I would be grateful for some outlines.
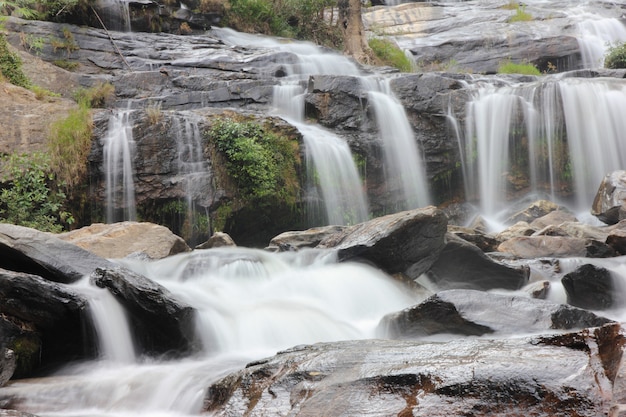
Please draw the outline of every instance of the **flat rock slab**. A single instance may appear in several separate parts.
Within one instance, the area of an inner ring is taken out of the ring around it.
[[[325,415],[337,417],[358,416],[418,416],[441,417],[469,415],[474,416],[598,416],[607,414],[612,394],[611,389],[619,363],[623,341],[618,323],[574,334],[502,340],[457,340],[444,343],[425,343],[381,340],[351,341],[297,347],[256,363],[249,364],[245,369],[227,376],[209,387],[204,409],[219,417],[234,416],[262,417],[278,416],[309,417]]]

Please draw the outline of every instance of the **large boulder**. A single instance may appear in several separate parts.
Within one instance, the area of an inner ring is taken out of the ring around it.
[[[503,289],[516,290],[521,288],[528,282],[529,272],[528,268],[513,268],[495,261],[485,255],[480,248],[452,234],[448,233],[446,237],[446,242],[444,247],[437,259],[426,273],[429,280],[439,289],[453,289],[457,288],[484,290],[495,289]]]
[[[99,268],[91,274],[90,279],[96,286],[108,289],[125,308],[128,313],[130,326],[142,352],[152,355],[162,355],[167,354],[178,356],[190,353],[198,348],[194,333],[194,325],[195,313],[194,309],[183,302],[175,298],[167,289],[143,276],[121,267],[113,268]]]
[[[0,345],[13,350],[16,356],[17,366],[14,374],[21,377],[31,376],[41,368],[60,364],[66,362],[95,356],[95,350],[93,334],[85,330],[90,327],[87,302],[83,296],[70,287],[44,279],[39,276],[0,269]]]
[[[500,417],[524,414],[539,417],[597,416],[606,415],[611,404],[611,387],[618,371],[624,340],[619,323],[562,335],[501,340],[469,339],[438,343],[380,340],[350,341],[301,346],[279,353],[273,357],[251,363],[244,369],[226,376],[209,387],[203,409],[215,417],[248,416],[253,417],[287,415],[297,417],[331,415],[335,417],[360,416],[420,416],[443,417],[466,415]]]
[[[51,281],[66,283],[74,282],[89,274],[99,267],[113,267],[111,262],[77,246],[62,240],[54,235],[29,228],[4,223],[0,223],[0,268],[37,275]]]
[[[625,204],[626,196],[626,171],[620,170],[607,174],[602,181],[592,204],[591,213],[603,222],[610,225],[618,223],[621,220],[626,219],[626,208]]]
[[[563,286],[567,295],[567,302],[572,305],[583,308],[593,310],[604,310],[609,309],[615,306],[617,294],[617,289],[610,271],[605,268],[596,266],[591,264],[586,264],[577,268],[576,270],[565,275],[561,280]]]
[[[488,334],[509,335],[539,333],[557,329],[569,330],[600,326],[612,321],[582,309],[531,298],[514,295],[495,294],[472,290],[450,290],[437,293],[418,305],[386,316],[381,320],[380,327],[383,336],[398,339],[416,338],[436,334],[452,334],[474,336]]]
[[[332,235],[323,240],[317,247],[322,248],[332,248],[336,250],[340,261],[357,260],[363,260],[369,262],[390,274],[402,273],[413,279],[417,278],[431,267],[444,246],[444,239],[447,228],[447,220],[445,214],[437,208],[431,206],[425,208],[401,212],[381,217],[349,227],[343,231]]]
[[[166,227],[151,223],[126,221],[112,224],[106,224],[98,223],[58,235],[60,239],[74,244],[103,258],[120,258],[139,253],[147,256],[151,259],[159,259],[179,253],[189,251],[189,247],[182,238],[174,234]]]

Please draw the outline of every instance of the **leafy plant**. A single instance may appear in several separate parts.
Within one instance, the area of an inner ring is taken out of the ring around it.
[[[5,36],[0,34],[0,72],[4,78],[5,78],[12,84],[26,88],[29,88],[31,83],[27,76],[23,72],[21,67],[22,63],[20,56],[10,50]]]
[[[535,75],[541,75],[541,73],[537,67],[530,63],[515,63],[509,60],[500,64],[497,72],[501,74],[512,74]]]
[[[62,223],[71,224],[74,220],[71,214],[63,209],[63,203],[66,197],[61,191],[55,191],[50,188],[55,176],[50,172],[49,157],[41,152],[32,154],[13,154],[1,158],[4,188],[0,191],[0,222],[9,223],[35,228],[43,231],[60,232],[63,228]]]
[[[244,199],[248,200],[259,199],[267,197],[277,197],[289,204],[295,204],[299,184],[296,173],[296,167],[299,162],[297,142],[287,137],[274,133],[269,129],[251,121],[241,122],[228,118],[223,118],[216,121],[208,132],[209,137],[215,142],[217,149],[225,158],[228,175],[237,183],[239,192]]]
[[[39,17],[39,14],[36,9],[37,1],[33,0],[0,0],[0,15],[9,16],[17,16],[26,19],[35,19]]]
[[[82,181],[87,171],[87,160],[91,147],[91,140],[93,128],[93,124],[90,109],[86,102],[82,102],[77,109],[71,111],[67,117],[52,124],[47,142],[50,156],[51,171],[55,174],[60,183],[64,184],[69,188],[73,187]]]
[[[626,68],[626,42],[621,44],[612,46],[608,49],[607,53],[604,60],[604,67],[610,69],[615,69]]]
[[[521,5],[518,5],[516,9],[516,13],[509,18],[508,21],[509,23],[518,22],[522,22],[529,21],[533,20],[533,16],[525,11],[525,6]]]
[[[372,38],[367,42],[376,56],[381,62],[382,64],[392,66],[403,72],[411,72],[413,69],[413,65],[411,61],[401,49],[393,42],[382,38]]]

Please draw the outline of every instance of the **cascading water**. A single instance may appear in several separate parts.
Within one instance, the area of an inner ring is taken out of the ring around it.
[[[506,207],[515,195],[516,182],[530,186],[532,193],[547,192],[555,201],[565,188],[576,189],[576,200],[569,202],[576,211],[588,210],[602,178],[609,172],[626,167],[626,154],[620,150],[621,133],[626,129],[626,122],[620,113],[626,105],[626,84],[618,79],[552,78],[538,83],[500,87],[489,86],[477,88],[473,99],[468,103],[464,144],[467,167],[465,174],[469,195],[479,196],[482,214],[497,218],[498,212]]]
[[[578,25],[580,34],[578,38],[584,68],[599,68],[603,67],[604,59],[609,46],[617,45],[626,41],[626,27],[616,18],[590,18],[584,20]]]
[[[129,4],[129,0],[97,0],[96,4],[98,9],[100,10],[100,17],[108,30],[112,30],[126,32],[131,32],[131,24]]]
[[[207,386],[225,373],[241,367],[250,361],[302,343],[373,338],[379,321],[385,314],[406,308],[419,298],[388,276],[366,265],[353,263],[337,263],[334,252],[314,250],[278,253],[242,248],[227,248],[195,251],[152,262],[128,259],[120,260],[121,264],[156,281],[165,287],[177,298],[193,307],[197,313],[197,332],[204,345],[203,351],[191,358],[170,362],[132,356],[124,361],[113,361],[108,357],[67,367],[48,377],[30,381],[16,382],[0,389],[0,396],[10,396],[20,403],[20,408],[43,417],[60,416],[104,417],[149,416],[178,417],[199,414]],[[113,338],[106,343],[113,346],[132,346],[131,336],[120,330],[119,316],[111,316],[109,300],[101,298],[104,290],[86,286],[81,292],[91,300],[89,304],[96,321],[109,321],[108,330],[97,332],[99,336]],[[106,309],[97,308],[98,303],[106,303]]]
[[[395,212],[425,206],[431,203],[428,188],[425,169],[412,128],[409,123],[404,109],[400,102],[395,98],[392,92],[389,79],[377,78],[364,78],[363,82],[368,88],[368,98],[373,107],[380,133],[380,137],[384,144],[383,151],[384,151],[387,187],[392,191],[392,195],[395,201],[390,202]]]
[[[385,165],[391,198],[389,206],[391,212],[421,207],[431,204],[422,159],[411,127],[402,106],[394,96],[388,79],[363,77],[355,64],[344,56],[324,52],[316,45],[305,43],[280,43],[272,39],[252,37],[227,30],[220,29],[221,36],[234,44],[276,48],[294,54],[297,58],[295,62],[282,64],[285,74],[280,85],[274,87],[274,97],[273,104],[278,114],[286,118],[303,133],[306,144],[310,190],[313,194],[307,198],[312,204],[309,215],[310,225],[319,225],[324,216],[330,224],[346,224],[366,220],[368,211],[367,200],[358,179],[358,172],[348,147],[341,138],[325,130],[303,124],[305,83],[310,75],[326,74],[355,76],[360,79],[375,110],[386,161]],[[318,202],[321,194],[326,214],[321,213]],[[312,183],[319,183],[320,192],[316,187]]]
[[[176,133],[178,175],[184,184],[185,197],[187,210],[187,218],[190,224],[196,224],[196,203],[201,203],[202,206],[208,207],[212,201],[214,195],[211,185],[211,173],[208,162],[204,155],[203,150],[200,129],[198,124],[199,118],[188,112],[180,112],[181,118],[177,117],[173,119],[173,128]],[[199,231],[201,235],[206,235],[208,230]]]
[[[118,110],[112,114],[109,120],[107,133],[103,140],[104,169],[106,181],[106,218],[108,223],[127,220],[133,222],[136,218],[136,213],[133,160],[134,144],[132,129],[132,110]]]

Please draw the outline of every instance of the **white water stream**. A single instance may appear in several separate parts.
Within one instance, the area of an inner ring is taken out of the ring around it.
[[[313,250],[278,254],[244,248],[195,251],[152,262],[122,259],[122,264],[153,279],[170,290],[175,297],[190,305],[198,312],[197,331],[205,347],[196,357],[170,362],[138,357],[123,314],[118,314],[119,307],[106,290],[89,287],[83,282],[74,287],[90,299],[90,310],[96,322],[102,356],[100,360],[69,366],[48,377],[32,380],[15,381],[0,390],[0,396],[15,396],[20,403],[20,409],[42,416],[127,417],[138,415],[172,417],[199,414],[207,386],[226,372],[241,368],[246,362],[275,354],[277,351],[305,343],[372,338],[376,336],[376,328],[382,316],[413,304],[420,299],[388,276],[366,265],[346,263],[337,264],[333,253]]]
[[[103,140],[103,148],[106,195],[106,215],[107,223],[128,220],[133,222],[136,218],[136,213],[133,160],[135,147],[132,130],[132,110],[119,110],[110,115],[107,134]]]

